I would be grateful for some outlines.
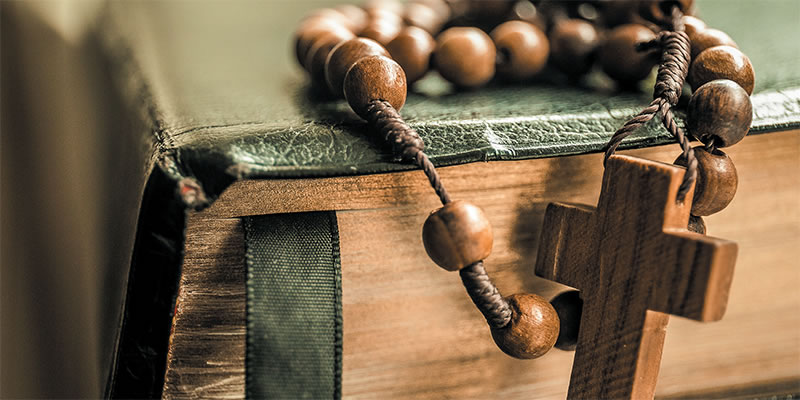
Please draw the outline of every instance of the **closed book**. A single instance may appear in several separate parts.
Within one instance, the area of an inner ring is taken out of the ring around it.
[[[573,353],[556,349],[535,362],[512,359],[499,351],[457,277],[436,267],[426,256],[421,240],[421,225],[438,203],[422,172],[397,160],[343,101],[328,98],[313,90],[291,54],[293,27],[315,4],[280,2],[113,2],[104,11],[96,31],[116,74],[119,95],[148,129],[153,162],[143,200],[109,395],[117,397],[213,398],[255,396],[275,373],[287,373],[280,363],[305,362],[277,346],[268,357],[252,350],[266,339],[255,331],[297,324],[299,319],[330,315],[331,349],[322,356],[327,366],[317,371],[311,362],[295,371],[330,379],[333,396],[376,398],[552,398],[566,395]],[[798,4],[788,1],[747,3],[706,0],[697,4],[708,24],[728,32],[752,61],[757,74],[751,134],[728,152],[739,170],[739,194],[727,209],[706,219],[710,234],[739,242],[740,250],[727,316],[720,323],[702,324],[675,318],[670,325],[657,390],[657,396],[702,396],[744,390],[759,392],[797,390],[798,332],[797,262],[800,135],[800,75],[796,69]],[[433,72],[413,87],[401,115],[418,131],[452,196],[481,206],[494,227],[494,250],[485,263],[502,294],[559,290],[533,274],[543,210],[551,200],[596,204],[603,172],[601,150],[615,131],[652,100],[652,77],[634,91],[620,91],[597,70],[578,85],[549,70],[531,83],[511,85],[497,82],[475,91],[458,91]],[[623,153],[670,163],[681,153],[672,136],[653,122],[622,143]],[[278,253],[286,263],[323,268],[304,275],[291,268],[278,271],[282,280],[263,295],[300,285],[271,301],[289,304],[271,314],[251,267],[259,262],[274,263]],[[291,294],[305,291],[304,278],[333,291],[300,317],[292,314]],[[312,343],[319,335],[294,327],[294,335]]]

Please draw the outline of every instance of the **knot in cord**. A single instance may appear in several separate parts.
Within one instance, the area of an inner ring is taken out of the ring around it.
[[[688,73],[690,58],[690,42],[688,36],[685,32],[668,31],[661,32],[656,40],[661,43],[662,53],[662,59],[658,69],[657,79],[654,88],[654,98],[663,98],[671,105],[676,105],[681,94],[684,82]]]
[[[690,42],[688,36],[684,31],[683,15],[679,7],[673,6],[668,30],[662,31],[654,40],[637,45],[637,51],[646,51],[656,48],[660,48],[662,54],[654,90],[654,100],[643,110],[614,133],[605,148],[604,164],[616,150],[623,140],[641,126],[653,119],[656,114],[660,114],[662,124],[681,145],[683,152],[682,156],[686,163],[687,169],[677,193],[676,201],[682,202],[697,177],[697,161],[690,145],[690,139],[676,123],[673,118],[672,107],[677,104],[688,72],[690,57]]]
[[[420,152],[424,151],[424,142],[417,132],[412,128],[406,124],[397,111],[390,103],[384,100],[372,100],[367,107],[367,120],[375,129],[383,135],[382,139],[386,142],[391,144],[393,153],[406,161],[414,160]]]

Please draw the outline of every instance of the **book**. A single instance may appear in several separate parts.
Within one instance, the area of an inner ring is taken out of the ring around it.
[[[292,61],[289,50],[293,25],[313,6],[307,3],[125,3],[110,3],[96,30],[116,74],[121,95],[151,132],[153,164],[143,199],[118,344],[108,392],[111,397],[243,397],[246,384],[247,302],[244,217],[318,211],[335,212],[340,247],[343,326],[341,390],[345,397],[555,397],[566,393],[572,353],[555,350],[539,361],[516,361],[499,352],[455,276],[440,271],[426,258],[420,242],[421,223],[437,202],[420,171],[394,160],[389,150],[371,138],[365,125],[341,102],[317,97]],[[753,62],[757,73],[752,134],[729,152],[740,171],[739,195],[729,209],[707,219],[710,233],[740,242],[741,251],[727,319],[707,326],[674,319],[670,329],[657,393],[662,396],[717,392],[738,385],[796,382],[797,334],[792,329],[799,300],[785,289],[799,283],[792,272],[797,265],[798,128],[800,124],[800,77],[794,68],[797,43],[785,39],[782,46],[762,46],[774,38],[792,38],[794,2],[776,2],[773,7],[707,1],[698,3],[708,23],[729,33]],[[486,266],[502,292],[549,290],[532,272],[541,215],[548,201],[596,202],[603,166],[598,152],[615,130],[650,101],[650,91],[617,92],[602,77],[581,87],[546,78],[528,85],[493,84],[476,92],[457,92],[433,73],[415,87],[401,113],[426,141],[426,149],[454,197],[474,202],[485,210],[495,229],[495,249]],[[652,123],[623,144],[642,157],[671,162],[680,153],[667,133]],[[753,24],[753,15],[769,23]]]

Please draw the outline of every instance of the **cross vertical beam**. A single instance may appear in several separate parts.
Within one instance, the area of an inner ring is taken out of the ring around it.
[[[669,313],[703,321],[718,320],[724,313],[737,251],[736,243],[688,232],[687,227],[693,191],[688,193],[684,202],[676,202],[677,191],[685,170],[679,167],[625,156],[613,156],[608,160],[597,208],[553,203],[547,209],[535,271],[537,275],[580,289],[583,309],[568,398],[653,398]]]

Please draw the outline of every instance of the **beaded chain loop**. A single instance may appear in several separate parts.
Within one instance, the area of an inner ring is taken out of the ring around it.
[[[368,0],[363,7],[348,5],[315,11],[303,21],[295,34],[297,62],[309,72],[313,86],[346,100],[354,112],[365,120],[372,131],[389,147],[397,160],[415,164],[423,171],[443,206],[428,215],[422,230],[424,248],[433,261],[446,271],[458,271],[467,293],[487,321],[494,340],[505,353],[518,358],[536,358],[546,353],[558,340],[560,320],[552,304],[538,295],[521,293],[503,297],[486,272],[483,261],[490,255],[493,242],[492,227],[481,209],[469,203],[451,199],[435,167],[426,154],[423,138],[401,118],[399,111],[406,101],[407,88],[433,69],[457,88],[477,88],[497,77],[507,82],[524,82],[553,66],[574,82],[597,65],[623,88],[632,88],[658,65],[652,102],[616,131],[605,147],[604,164],[628,136],[658,115],[661,124],[680,144],[682,153],[673,163],[687,168],[676,199],[682,202],[694,187],[688,230],[704,235],[706,227],[701,217],[725,209],[736,193],[737,175],[733,163],[719,148],[734,145],[747,134],[752,120],[751,95],[756,77],[749,59],[724,32],[709,28],[693,15],[693,0],[643,0],[630,2],[429,0],[411,0],[405,5],[393,0]],[[677,124],[672,111],[680,102],[685,81],[689,83],[693,92],[686,108],[686,132]],[[704,144],[692,148],[693,138]]]
[[[661,116],[663,125],[676,139],[681,145],[683,152],[682,156],[687,167],[687,171],[679,188],[676,200],[682,202],[696,180],[698,164],[688,138],[680,127],[675,123],[672,113],[672,107],[677,105],[688,73],[690,58],[690,44],[688,36],[684,31],[683,14],[678,6],[673,6],[671,24],[673,31],[662,31],[654,40],[636,45],[638,51],[645,51],[658,47],[662,47],[662,60],[659,66],[656,82],[654,86],[654,101],[634,118],[629,121],[613,135],[605,149],[604,164],[613,154],[624,139],[631,134],[640,126],[646,123],[654,117],[657,111]]]

